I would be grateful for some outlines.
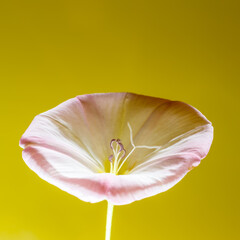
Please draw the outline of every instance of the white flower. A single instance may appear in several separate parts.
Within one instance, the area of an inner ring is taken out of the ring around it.
[[[129,93],[106,93],[102,94],[81,95],[67,101],[54,108],[35,117],[33,121],[20,140],[20,145],[23,149],[23,158],[28,166],[42,178],[52,184],[84,201],[95,202],[106,200],[115,205],[127,204],[159,193],[167,190],[178,182],[207,155],[213,139],[213,128],[211,124],[199,111],[185,103],[150,97]]]

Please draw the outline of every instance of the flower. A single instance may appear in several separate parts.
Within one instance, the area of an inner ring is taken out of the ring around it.
[[[154,195],[167,190],[172,187],[178,182],[208,154],[213,138],[213,128],[210,122],[197,110],[186,103],[128,93],[105,93],[97,94],[81,95],[66,101],[52,109],[36,116],[20,140],[20,145],[23,149],[23,158],[28,166],[44,180],[73,195],[84,201],[93,203],[106,200],[115,205],[122,205]]]

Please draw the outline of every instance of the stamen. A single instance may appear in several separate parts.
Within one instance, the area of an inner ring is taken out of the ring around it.
[[[108,157],[110,158],[108,158],[111,164],[111,167],[110,172],[114,174],[118,174],[118,173],[124,164],[130,156],[135,150],[136,149],[154,149],[156,150],[152,152],[155,152],[161,149],[161,146],[150,146],[142,145],[136,146],[133,141],[133,135],[131,126],[129,122],[127,124],[129,128],[130,134],[130,141],[133,148],[132,149],[125,158],[126,152],[126,151],[120,139],[112,139],[110,142],[110,146],[113,152],[113,154]],[[123,160],[123,161],[120,160],[124,159]]]
[[[117,143],[118,143],[120,147],[120,151],[119,149],[118,153],[123,152],[123,155],[120,157],[123,158],[125,156],[126,152],[126,150],[125,150],[123,145],[119,139],[118,139]]]
[[[125,157],[126,151],[124,148],[123,144],[122,144],[120,139],[112,139],[110,142],[110,146],[113,152],[113,154],[108,157],[110,158],[108,158],[111,163],[111,173],[112,173],[116,174],[117,172],[116,171],[121,160]]]
[[[112,163],[113,155],[110,155],[109,158],[108,158],[111,163]]]
[[[117,140],[116,139],[112,139],[110,142],[110,146],[112,150],[113,148],[113,142],[117,142]]]
[[[135,149],[139,148],[139,149],[143,148],[148,149],[155,149],[155,151],[160,149],[162,147],[158,146],[147,146],[143,145],[137,146],[134,144],[133,139],[132,129],[130,124],[129,122],[127,123],[129,128],[130,134],[130,140],[131,144],[133,147],[133,148],[130,152],[122,162],[120,166],[118,168],[116,173],[118,173],[122,167],[123,165],[129,157],[134,151]]]

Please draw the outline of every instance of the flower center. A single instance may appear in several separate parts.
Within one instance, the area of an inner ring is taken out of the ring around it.
[[[117,174],[118,172],[118,170],[119,164],[124,157],[125,157],[126,151],[124,148],[123,144],[122,144],[120,139],[112,139],[110,143],[110,146],[113,152],[113,154],[109,156],[109,160],[111,165],[110,173]]]
[[[136,146],[133,141],[133,138],[132,129],[130,125],[130,123],[128,123],[128,125],[130,133],[130,142],[133,148],[132,149],[127,155],[125,158],[126,152],[126,151],[120,139],[112,139],[110,142],[110,146],[112,150],[113,154],[109,156],[110,166],[110,173],[117,175],[119,171],[130,156],[136,149],[150,149],[154,150],[153,153],[161,149],[161,146],[152,146],[140,145]]]

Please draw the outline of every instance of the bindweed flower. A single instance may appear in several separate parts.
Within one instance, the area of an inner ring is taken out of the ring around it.
[[[106,199],[111,205],[121,205],[152,196],[169,189],[182,179],[192,168],[196,167],[207,154],[211,145],[213,137],[213,128],[211,124],[199,111],[187,104],[180,102],[128,93],[105,93],[78,96],[65,102],[54,108],[35,117],[33,121],[20,140],[20,145],[23,149],[23,158],[28,166],[43,179],[52,184],[84,201],[95,203]]]

